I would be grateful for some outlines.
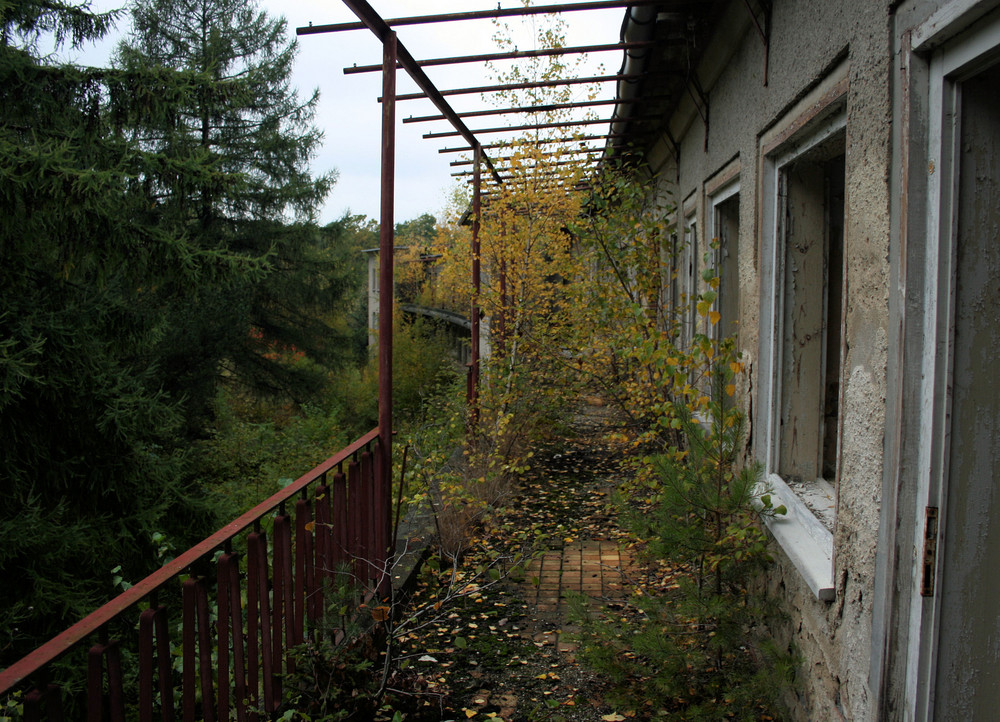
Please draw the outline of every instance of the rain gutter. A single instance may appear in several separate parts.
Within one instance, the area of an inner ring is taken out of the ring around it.
[[[610,131],[611,135],[624,135],[634,108],[636,99],[641,89],[641,79],[641,75],[653,50],[653,46],[626,48],[619,75],[629,77],[618,81],[617,88],[617,97],[619,101],[612,116]],[[645,43],[653,40],[658,10],[655,6],[628,7],[622,23],[620,37],[622,43]],[[625,141],[620,138],[609,143],[608,149],[613,154]]]

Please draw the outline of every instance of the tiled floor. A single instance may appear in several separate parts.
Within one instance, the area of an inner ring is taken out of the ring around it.
[[[591,540],[567,544],[563,549],[543,553],[528,567],[524,585],[526,598],[534,615],[534,624],[528,635],[540,646],[554,645],[561,652],[572,652],[578,647],[575,643],[566,639],[567,634],[570,638],[579,630],[569,622],[567,592],[581,594],[587,604],[597,607],[623,601],[628,593],[626,581],[632,564],[629,552],[620,550],[617,541]]]

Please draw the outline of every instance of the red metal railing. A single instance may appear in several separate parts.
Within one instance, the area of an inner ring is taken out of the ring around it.
[[[0,696],[21,692],[24,720],[65,719],[64,694],[57,685],[49,683],[52,663],[76,651],[87,668],[85,698],[87,720],[217,720],[270,718],[281,704],[283,676],[294,671],[294,658],[289,654],[323,618],[325,590],[347,579],[359,592],[383,596],[389,592],[391,498],[383,475],[379,432],[377,428],[335,455],[13,665],[0,673]],[[210,597],[214,587],[216,606],[213,620]],[[180,625],[170,604],[180,605]],[[175,671],[174,658],[179,654],[183,664]],[[135,661],[123,666],[125,654]]]

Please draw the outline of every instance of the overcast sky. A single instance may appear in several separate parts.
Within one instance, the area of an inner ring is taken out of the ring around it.
[[[335,170],[339,179],[321,211],[320,222],[327,223],[347,211],[379,217],[380,115],[381,73],[344,75],[344,67],[381,63],[381,45],[370,30],[301,36],[293,80],[303,96],[318,87],[321,96],[315,122],[326,138],[312,166],[315,174]],[[448,163],[459,156],[437,152],[440,147],[467,145],[460,139],[422,140],[422,133],[452,129],[446,122],[402,124],[402,117],[438,114],[429,100],[404,101],[397,105],[396,220],[407,220],[428,212],[438,216],[457,182]],[[398,38],[416,59],[494,53],[496,27],[489,19],[420,26],[399,27]],[[273,15],[286,17],[291,37],[297,27],[357,20],[341,0],[263,0],[260,5]],[[624,9],[565,13],[568,45],[617,43]],[[383,18],[520,6],[518,0],[399,0],[369,0]],[[487,85],[494,81],[482,63],[426,68],[427,74],[439,89]],[[605,73],[616,73],[622,62],[621,51],[590,55],[582,74],[599,75],[598,65],[603,64]],[[534,48],[533,27],[544,20],[509,18],[519,51]],[[459,113],[485,106],[480,96],[453,96],[448,100]],[[113,42],[80,56],[79,61],[101,65]],[[467,119],[467,124],[472,130],[506,124],[495,117]],[[401,71],[396,92],[405,93],[417,90],[410,79]],[[94,0],[94,9],[121,7],[122,1]],[[502,136],[482,135],[482,143],[493,142]],[[126,16],[119,31],[126,32],[129,23]],[[582,86],[573,86],[579,94],[585,93]],[[610,82],[605,92],[614,97]],[[501,61],[506,69],[513,61]],[[609,115],[607,107],[600,114]]]

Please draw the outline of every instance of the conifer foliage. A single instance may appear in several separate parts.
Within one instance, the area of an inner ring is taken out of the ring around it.
[[[203,178],[180,180],[168,174],[155,179],[152,191],[161,207],[157,210],[202,249],[222,249],[245,256],[267,258],[263,276],[251,286],[207,289],[184,307],[164,345],[169,348],[167,368],[179,388],[197,390],[196,397],[209,399],[220,361],[225,360],[232,375],[258,391],[288,393],[301,401],[310,386],[309,367],[284,365],[272,352],[275,348],[308,351],[311,358],[330,359],[344,340],[319,318],[318,309],[329,308],[344,292],[350,281],[338,269],[311,221],[334,180],[331,175],[312,178],[307,166],[322,137],[312,124],[318,93],[301,100],[289,81],[296,45],[289,37],[284,19],[271,18],[254,3],[238,0],[139,0],[132,8],[132,32],[119,48],[116,63],[126,71],[144,68],[195,74],[201,84],[195,92],[179,96],[167,113],[132,131],[138,143],[170,157],[206,157],[216,172]]]

